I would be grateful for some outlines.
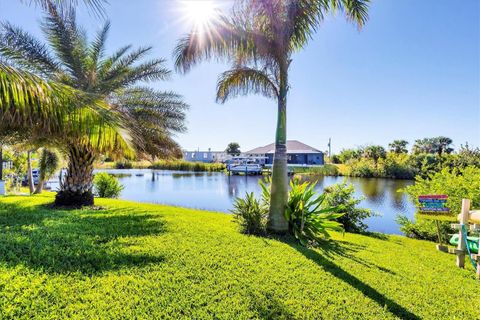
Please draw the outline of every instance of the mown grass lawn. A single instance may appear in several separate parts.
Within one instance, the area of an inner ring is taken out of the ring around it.
[[[241,319],[261,318],[280,319],[480,319],[479,299],[480,285],[471,269],[456,269],[454,256],[436,251],[433,243],[393,236],[383,239],[351,234],[333,234],[334,241],[314,250],[305,248],[288,239],[267,239],[239,234],[229,215],[202,211],[113,200],[96,200],[105,210],[52,210],[45,206],[53,201],[51,193],[41,196],[0,198],[0,319],[36,318],[41,319],[80,318],[85,319],[108,318],[126,319],[130,318]]]

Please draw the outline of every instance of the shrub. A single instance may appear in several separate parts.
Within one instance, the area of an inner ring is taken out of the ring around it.
[[[353,177],[362,177],[367,178],[381,176],[378,174],[378,170],[374,165],[373,161],[365,159],[357,160],[354,159],[347,162],[348,167],[348,175],[352,176]]]
[[[450,210],[450,215],[453,219],[460,213],[461,207],[461,200],[465,198],[471,199],[473,207],[480,207],[480,168],[468,167],[460,170],[455,169],[451,171],[446,168],[439,172],[431,174],[426,178],[417,177],[415,184],[407,187],[403,190],[409,197],[412,202],[419,206],[418,196],[430,194],[444,194],[448,195],[447,206]]]
[[[340,163],[346,163],[350,160],[355,159],[360,159],[364,151],[363,148],[358,148],[356,149],[342,149],[338,155],[337,158]]]
[[[472,201],[472,206],[478,208],[480,205],[480,168],[468,167],[467,168],[450,170],[446,168],[439,172],[430,174],[427,178],[417,177],[415,185],[409,186],[402,190],[409,196],[410,200],[418,206],[418,196],[430,194],[444,194],[448,195],[447,206],[450,210],[450,220],[455,220],[461,209],[461,200],[466,197]],[[417,216],[416,221],[411,221],[400,216],[397,221],[401,226],[401,230],[405,235],[421,239],[433,240],[437,238],[437,221],[428,220]],[[443,221],[439,221],[440,233],[444,240],[452,231],[449,226],[449,222]]]
[[[341,223],[347,232],[361,233],[366,231],[368,226],[362,222],[363,220],[375,214],[371,210],[357,207],[364,198],[355,198],[354,195],[355,190],[352,184],[347,184],[346,181],[329,186],[324,189],[325,199],[323,207],[336,207],[340,206],[343,208],[338,212],[344,214],[336,220]]]
[[[117,178],[105,172],[95,174],[94,180],[95,196],[103,198],[118,198],[120,195],[124,187],[120,184]]]
[[[310,167],[294,167],[293,171],[296,173],[300,173],[303,175],[311,175],[332,176],[338,176],[339,174],[339,170],[337,166],[332,164],[326,164],[322,166]]]
[[[386,177],[390,178],[399,179],[412,179],[415,177],[419,170],[412,166],[409,160],[409,155],[401,153],[400,154],[392,153],[388,153],[385,160],[383,162],[383,167]]]
[[[438,229],[436,223],[438,223],[440,234],[443,240],[447,240],[450,234],[455,232],[450,226],[450,222],[442,221],[436,221],[424,219],[419,217],[414,221],[409,219],[403,215],[398,215],[396,221],[400,226],[400,230],[406,236],[410,238],[420,239],[432,241],[437,241],[438,237]]]
[[[268,209],[260,200],[256,199],[253,192],[251,193],[246,193],[246,198],[236,198],[234,204],[234,209],[230,211],[234,214],[234,220],[240,225],[242,233],[248,234],[261,235],[265,234]]]
[[[133,164],[131,162],[127,161],[120,161],[115,163],[115,168],[118,169],[131,169],[133,168]]]

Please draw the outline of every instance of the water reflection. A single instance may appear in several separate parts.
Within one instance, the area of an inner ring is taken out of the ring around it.
[[[253,192],[260,196],[261,189],[258,183],[261,177],[255,176],[230,176],[223,173],[209,173],[150,170],[105,170],[118,176],[120,181],[125,187],[120,198],[137,201],[157,203],[227,212],[231,209],[235,197],[243,197],[246,192]],[[316,189],[321,192],[326,186],[345,181],[354,185],[356,197],[365,197],[361,205],[372,210],[381,216],[369,218],[366,222],[370,230],[388,233],[399,233],[398,226],[395,221],[396,215],[400,213],[412,218],[415,209],[408,201],[405,195],[396,191],[413,183],[412,181],[381,179],[374,179],[331,177],[317,177],[312,180],[317,182]]]

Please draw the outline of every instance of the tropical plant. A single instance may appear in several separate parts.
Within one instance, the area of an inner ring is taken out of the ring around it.
[[[453,143],[452,139],[443,136],[439,136],[439,137],[419,139],[415,140],[415,144],[414,144],[412,149],[412,153],[416,154],[425,153],[436,154],[441,157],[443,154],[449,154],[453,152],[452,143]]]
[[[242,233],[248,234],[261,235],[265,234],[266,230],[266,224],[268,212],[268,208],[263,205],[261,201],[256,198],[253,192],[251,193],[246,193],[245,198],[236,198],[234,203],[234,207],[231,211],[234,216],[234,220],[240,225]]]
[[[363,153],[363,148],[357,148],[353,149],[342,149],[338,155],[338,158],[339,162],[344,164],[353,159],[360,159]]]
[[[338,183],[327,187],[324,190],[325,200],[322,206],[326,208],[331,207],[342,207],[337,211],[344,214],[336,220],[343,225],[344,230],[348,232],[360,233],[366,231],[368,226],[362,221],[365,219],[375,215],[370,209],[360,208],[357,206],[365,199],[364,197],[358,198],[354,198],[355,189],[353,185],[348,183],[344,180],[342,183]]]
[[[409,142],[405,140],[394,140],[393,142],[388,145],[390,149],[390,152],[396,153],[397,154],[408,153],[407,144],[408,146]]]
[[[38,183],[34,192],[35,194],[39,194],[42,192],[45,182],[52,177],[59,168],[60,164],[60,159],[58,155],[55,151],[47,149],[48,148],[43,148],[40,156],[39,163],[39,179]]]
[[[385,149],[381,146],[377,145],[371,145],[366,147],[365,148],[363,154],[364,157],[373,161],[376,169],[378,167],[378,163],[379,159],[385,159],[386,155],[386,153]]]
[[[77,24],[73,8],[59,10],[53,2],[46,1],[47,14],[42,24],[42,29],[50,47],[37,40],[26,32],[8,23],[4,23],[0,41],[0,53],[3,58],[24,69],[50,80],[45,86],[62,83],[61,89],[72,88],[74,94],[81,95],[88,106],[96,105],[93,111],[85,112],[85,107],[78,111],[78,99],[72,104],[50,104],[62,107],[42,119],[35,119],[39,125],[47,130],[35,130],[34,138],[47,139],[65,153],[68,163],[68,167],[55,202],[60,205],[93,205],[92,183],[93,175],[93,162],[99,154],[109,154],[113,156],[131,156],[135,152],[141,156],[164,156],[172,153],[179,154],[179,147],[171,138],[171,133],[183,131],[184,110],[187,106],[182,101],[180,96],[170,92],[159,92],[143,87],[133,87],[140,81],[166,80],[170,73],[164,66],[164,59],[156,59],[139,63],[153,48],[147,47],[131,51],[131,46],[126,46],[118,50],[112,56],[105,57],[105,43],[110,26],[108,21],[103,27],[92,42],[88,42],[85,34]],[[66,125],[65,117],[55,117],[59,113],[68,113],[70,125]],[[18,128],[24,128],[29,126],[17,123],[12,118],[8,124],[14,123]],[[35,115],[27,113],[26,119],[31,120]],[[37,99],[43,98],[34,91],[33,97]],[[50,124],[50,118],[60,120]],[[55,131],[50,127],[55,124]]]
[[[217,101],[223,103],[234,96],[255,93],[277,100],[278,110],[275,144],[275,152],[273,164],[272,187],[268,224],[269,229],[276,232],[284,232],[288,230],[288,222],[283,215],[288,199],[288,185],[286,143],[286,113],[289,88],[289,70],[292,60],[292,55],[305,47],[313,34],[323,21],[326,13],[333,10],[340,9],[344,11],[350,20],[355,21],[360,28],[367,20],[367,11],[369,0],[332,0],[328,1],[312,0],[282,1],[276,0],[243,0],[235,7],[230,17],[220,15],[211,25],[212,30],[202,33],[201,30],[195,29],[180,41],[175,51],[175,65],[177,70],[185,73],[202,60],[212,58],[225,59],[232,64],[232,69],[220,75],[217,87]]]
[[[343,231],[342,224],[336,221],[344,215],[340,212],[344,209],[340,206],[330,206],[325,202],[326,198],[325,194],[318,195],[314,190],[316,183],[311,183],[307,182],[301,183],[294,178],[290,183],[289,197],[285,213],[285,217],[289,223],[289,227],[292,234],[304,245],[311,243],[319,243],[323,237],[329,238],[329,231]]]
[[[229,143],[225,151],[228,154],[234,156],[239,156],[241,152],[239,143],[234,142],[230,142],[232,143]]]
[[[299,240],[304,245],[319,243],[320,239],[329,237],[329,231],[344,231],[342,224],[335,220],[343,216],[342,210],[344,210],[343,206],[330,206],[325,202],[326,198],[326,194],[319,194],[314,191],[316,183],[306,182],[301,183],[299,178],[290,180],[290,189],[288,195],[288,200],[286,208],[284,212],[285,218],[288,221],[290,234]],[[262,204],[266,211],[269,207],[269,203],[271,198],[271,187],[272,189],[271,178],[264,181],[260,180],[260,185],[262,189]]]
[[[96,174],[94,178],[94,185],[95,193],[98,197],[103,198],[118,198],[120,195],[124,187],[120,183],[117,178],[105,172],[101,172]]]

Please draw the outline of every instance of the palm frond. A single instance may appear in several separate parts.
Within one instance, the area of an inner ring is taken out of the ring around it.
[[[95,15],[100,16],[105,16],[105,4],[107,4],[107,0],[21,0],[19,1],[28,4],[33,4],[41,7],[46,10],[51,3],[58,6],[63,6],[70,7],[77,6],[80,1],[91,10]]]
[[[227,60],[233,56],[237,56],[242,51],[245,55],[248,51],[252,56],[257,47],[252,43],[253,39],[243,30],[230,21],[227,17],[220,15],[210,26],[211,32],[206,33],[195,30],[178,41],[176,48],[174,49],[175,69],[180,72],[185,73],[189,71],[192,67],[202,61],[214,58],[217,60]]]
[[[157,91],[150,88],[140,87],[125,90],[116,96],[112,104],[116,106],[116,109],[127,117],[143,123],[144,125],[162,128],[164,131],[173,132],[183,132],[187,130],[185,126],[186,112],[189,106],[183,101],[183,97],[173,92],[169,92]]]
[[[165,67],[165,59],[154,59],[135,66],[121,66],[118,64],[103,77],[99,79],[97,89],[96,87],[96,92],[101,93],[109,93],[119,89],[125,88],[135,84],[136,83],[141,81],[148,82],[162,80],[169,80],[172,71]]]
[[[64,85],[53,82],[47,82],[30,73],[20,71],[0,63],[0,131],[29,131],[32,135],[31,140],[33,144],[35,139],[48,139],[52,144],[56,141],[58,145],[65,145],[65,139],[72,141],[87,141],[100,152],[120,152],[131,153],[132,149],[128,141],[128,136],[123,128],[121,117],[114,113],[110,112],[111,108],[103,100],[91,95],[86,94]]]
[[[104,25],[102,29],[98,32],[95,39],[91,44],[89,52],[89,56],[92,66],[95,67],[95,72],[97,72],[97,66],[99,61],[103,56],[105,48],[105,45],[107,37],[110,27],[110,22],[107,21]]]
[[[28,33],[17,27],[9,23],[3,23],[2,26],[0,36],[0,55],[19,66],[36,73],[47,75],[55,73],[59,71],[59,65],[51,55],[46,45],[41,42]]]
[[[370,0],[329,0],[331,8],[334,10],[338,9],[342,10],[351,21],[357,24],[359,28],[363,27],[366,22],[367,22],[368,18],[368,9]]]
[[[237,67],[221,74],[217,83],[217,102],[224,103],[230,98],[240,95],[247,95],[251,93],[260,94],[269,98],[278,98],[278,88],[273,79],[270,78],[268,74],[260,70],[246,67]]]
[[[85,32],[78,27],[76,23],[75,10],[72,8],[61,10],[53,4],[49,4],[47,10],[47,14],[41,25],[41,27],[51,47],[55,52],[56,55],[70,74],[78,83],[76,87],[80,87],[86,82],[87,76],[85,72],[85,64],[88,53],[86,42]]]

